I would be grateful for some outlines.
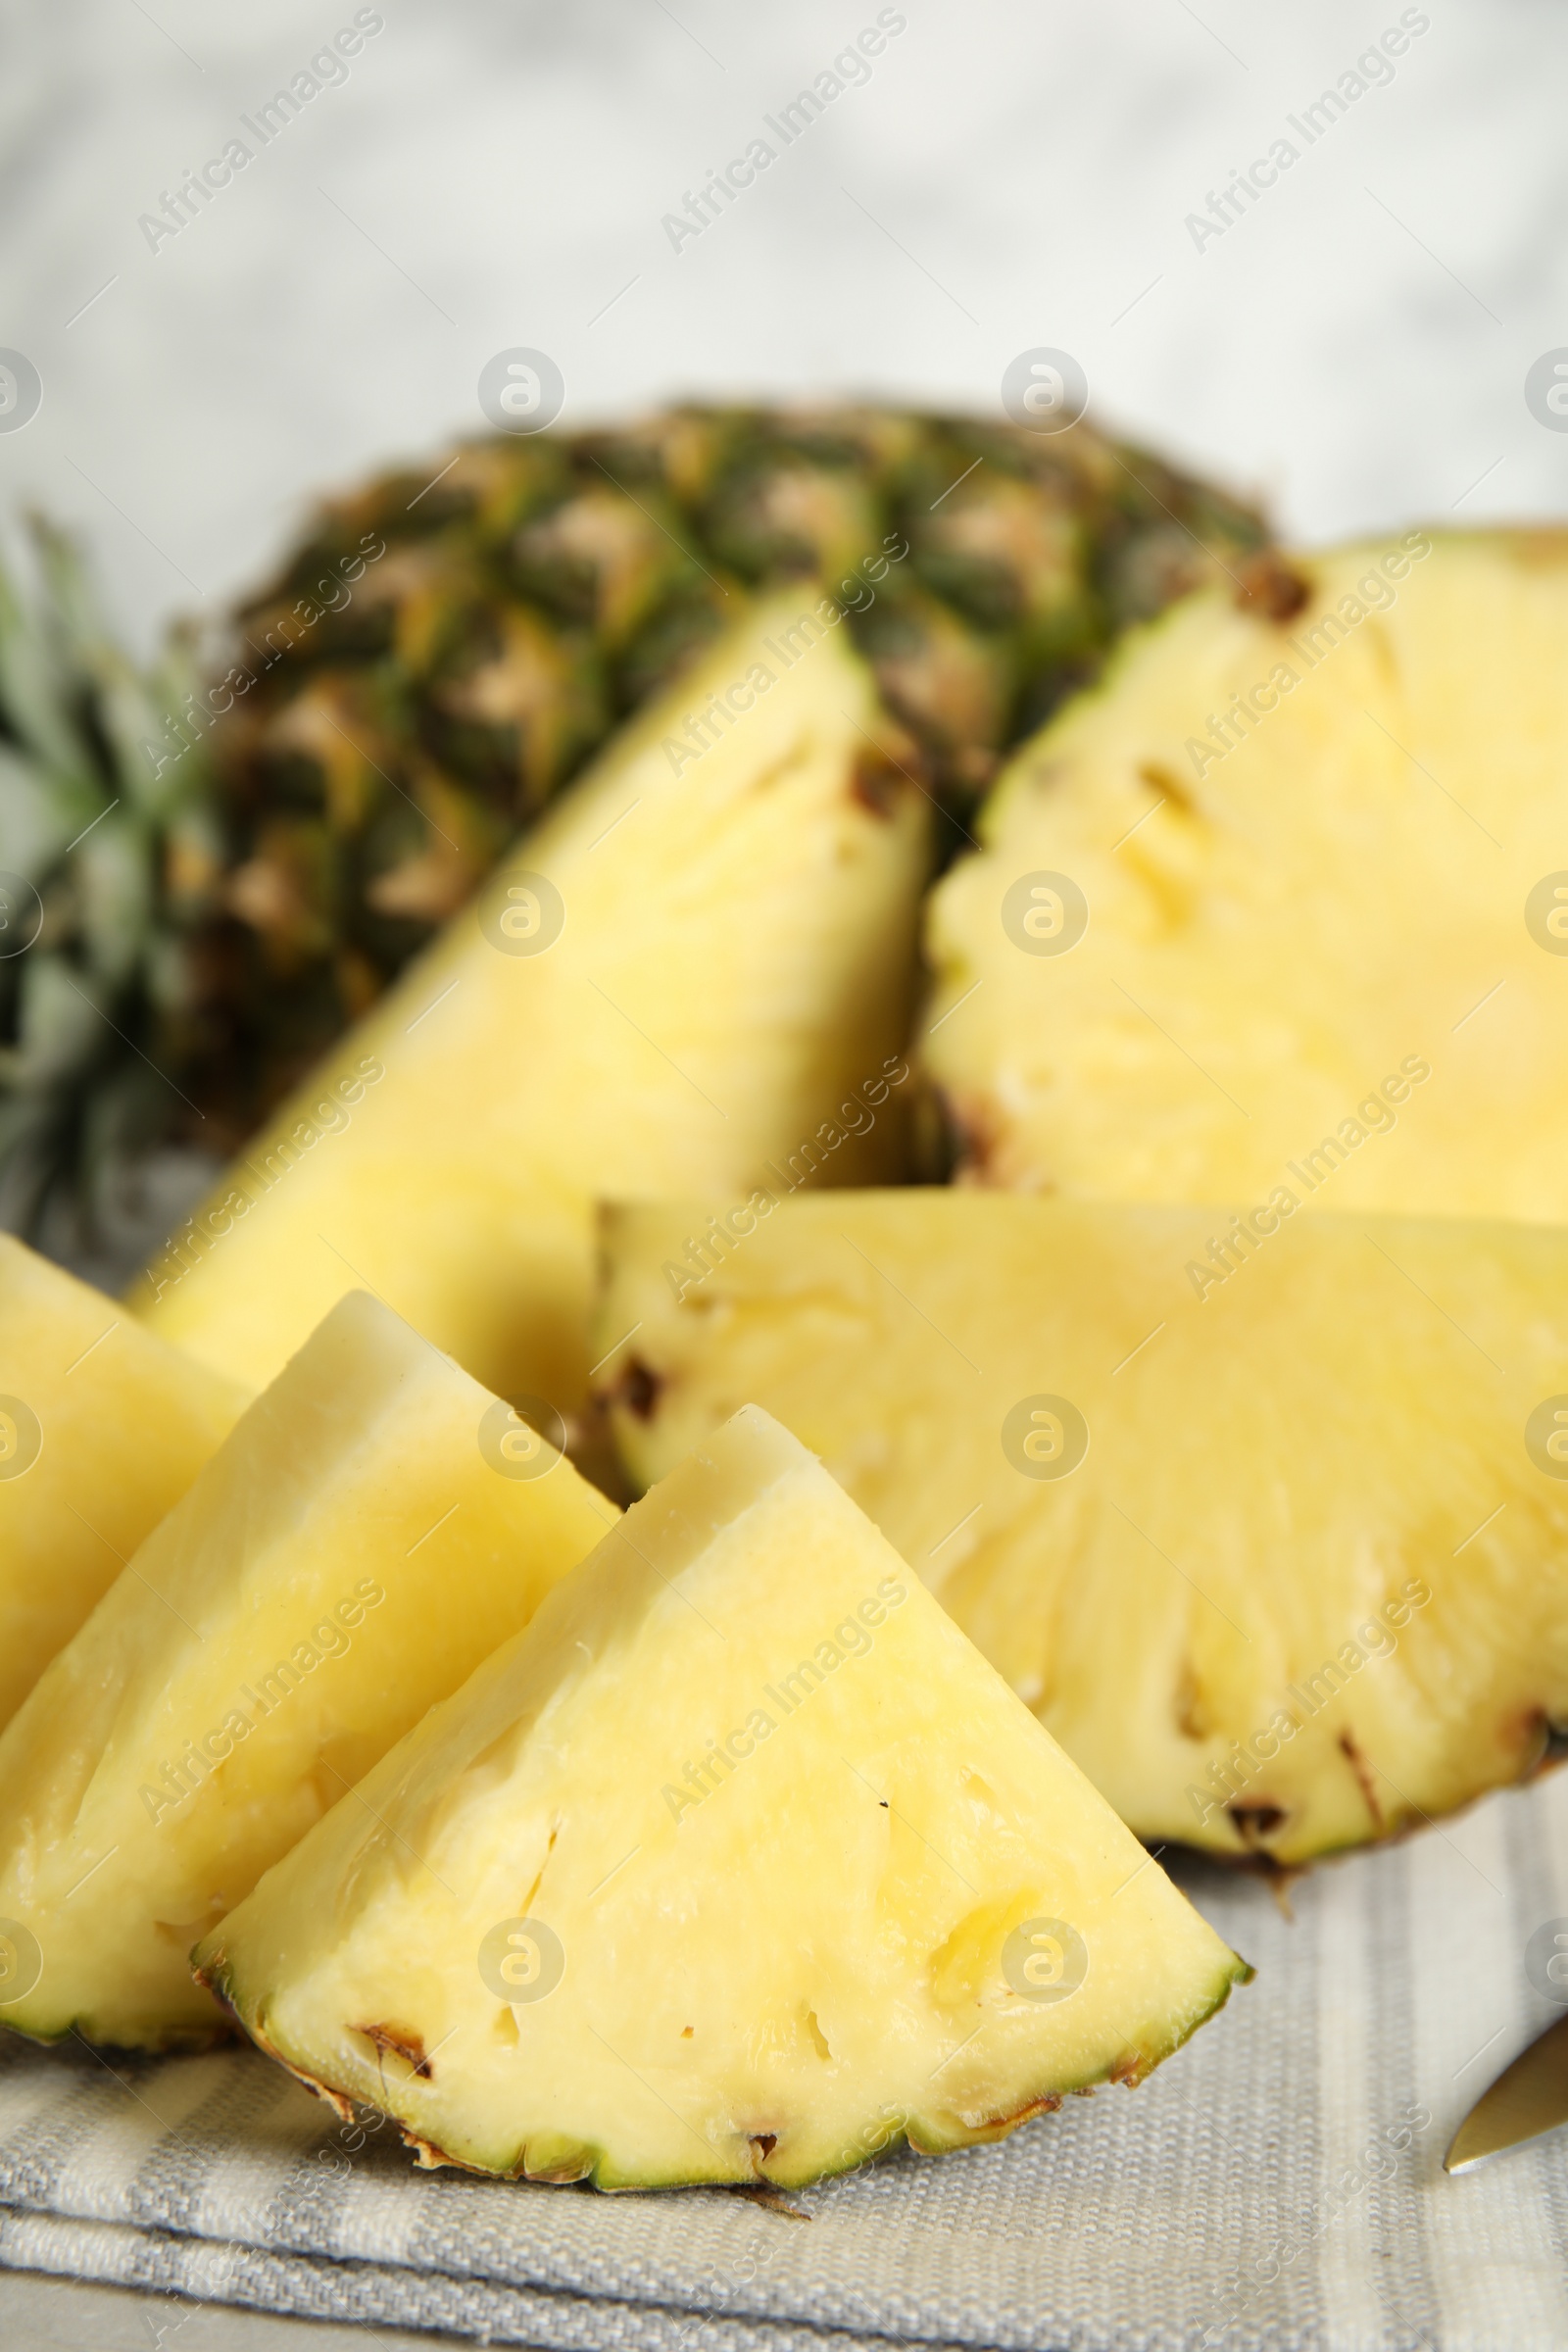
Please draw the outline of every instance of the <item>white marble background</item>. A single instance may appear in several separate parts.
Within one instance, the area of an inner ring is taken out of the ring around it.
[[[1530,516],[1568,509],[1568,434],[1543,429],[1522,396],[1530,362],[1568,339],[1567,13],[1553,0],[1433,0],[1392,81],[1368,91],[1236,226],[1197,251],[1184,220],[1401,16],[1400,0],[903,0],[906,29],[720,221],[674,253],[660,220],[877,16],[875,0],[807,0],[767,11],[709,0],[378,0],[382,30],[192,222],[151,251],[137,220],[355,17],[355,1],[0,0],[0,344],[24,351],[43,377],[43,407],[24,430],[0,434],[0,518],[36,500],[83,527],[97,546],[115,612],[145,642],[167,611],[207,611],[259,574],[317,488],[481,426],[476,375],[499,347],[541,346],[564,371],[568,424],[678,394],[861,392],[995,408],[1002,368],[1024,346],[1061,345],[1084,363],[1098,414],[1274,500],[1306,539],[1424,517]]]

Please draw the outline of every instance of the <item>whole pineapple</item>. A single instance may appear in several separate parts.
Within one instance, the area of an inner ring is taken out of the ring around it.
[[[1082,425],[1048,440],[1007,424],[866,408],[792,413],[685,408],[619,429],[474,442],[329,504],[270,591],[240,613],[235,665],[213,698],[222,712],[211,735],[232,868],[202,945],[215,982],[203,1054],[186,1089],[239,1140],[469,895],[509,839],[638,706],[738,614],[750,591],[813,572],[847,609],[886,700],[923,747],[929,778],[957,825],[1006,750],[1093,669],[1121,629],[1215,575],[1267,595],[1264,526],[1251,510]]]
[[[0,964],[0,1224],[70,1240],[149,1143],[167,1137],[229,1152],[469,896],[511,837],[762,587],[814,573],[846,609],[885,699],[916,739],[954,840],[1003,754],[1096,667],[1121,629],[1214,576],[1266,603],[1275,581],[1261,518],[1232,498],[1082,425],[1045,439],[1009,424],[868,408],[790,412],[685,408],[621,428],[475,441],[328,503],[270,589],[238,612],[220,670],[198,693],[189,641],[175,636],[155,673],[143,678],[108,644],[66,542],[38,529],[39,590],[30,602],[0,581],[0,873],[16,875],[17,920],[44,921],[34,946]]]

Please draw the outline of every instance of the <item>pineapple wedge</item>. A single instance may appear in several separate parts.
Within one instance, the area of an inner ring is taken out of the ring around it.
[[[637,720],[516,848],[476,903],[329,1058],[142,1280],[131,1300],[164,1336],[258,1386],[271,1377],[342,1292],[363,1282],[498,1393],[541,1395],[568,1416],[583,1400],[591,1277],[591,1197],[602,1191],[686,1192],[750,1186],[765,1158],[812,1150],[828,1183],[887,1180],[901,1169],[901,1097],[874,1118],[855,1093],[899,1071],[914,983],[918,901],[930,868],[931,805],[898,762],[909,757],[848,635],[817,617],[814,588],[757,608]]]
[[[247,1391],[151,1336],[124,1310],[8,1236],[0,1235],[0,1729],[9,1721],[46,1666],[84,1621],[135,1547],[187,1489],[249,1401]]]
[[[959,861],[934,895],[928,936],[938,978],[926,1060],[952,1104],[962,1139],[961,1176],[989,1187],[1124,1200],[1262,1202],[1283,1183],[1315,1209],[1568,1221],[1568,839],[1562,825],[1568,712],[1559,682],[1568,616],[1568,532],[1426,535],[1302,559],[1305,608],[1277,623],[1220,594],[1200,593],[1127,643],[1100,687],[1069,705],[1012,763],[984,813],[982,851]]]
[[[517,1636],[409,1736],[201,1945],[196,1963],[261,2044],[332,2100],[362,2099],[393,2115],[425,2162],[616,2189],[760,2180],[794,2186],[842,2170],[902,2136],[927,2152],[993,2140],[1070,2091],[1110,2079],[1137,2082],[1221,2004],[1246,1968],[1188,1904],[817,1463],[764,1412],[746,1407],[639,1504]]]
[[[187,1967],[189,1947],[439,1698],[528,1618],[549,1587],[589,1550],[617,1514],[550,1445],[372,1298],[349,1296],[244,1417],[40,1681],[0,1740],[0,1909],[17,1961],[9,1993],[0,1985],[0,2021],[45,2040],[75,2031],[90,2040],[155,2047],[211,2039],[221,2016]]]
[[[606,1397],[633,1480],[657,1480],[744,1397],[759,1399],[811,1446],[1137,1833],[1292,1864],[1407,1827],[1533,1771],[1554,1727],[1568,1726],[1568,1230],[1273,1212],[1248,1223],[1218,1210],[1049,1201],[936,1189],[790,1201],[729,1215],[706,1275],[685,1243],[711,1231],[706,1210],[639,1205],[606,1213],[604,1330],[640,1325],[633,1359],[609,1368]]]

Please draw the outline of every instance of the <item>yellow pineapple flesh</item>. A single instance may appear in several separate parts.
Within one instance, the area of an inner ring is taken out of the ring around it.
[[[20,1985],[0,2000],[0,2020],[29,2034],[156,2047],[212,2038],[221,2015],[188,1970],[190,1947],[420,1716],[529,1617],[550,1586],[589,1550],[617,1514],[543,1438],[375,1301],[348,1297],[250,1410],[50,1667],[0,1740],[0,1908],[23,1959]]]
[[[719,1214],[686,1204],[621,1206],[605,1215],[603,1330],[638,1329],[631,1359],[605,1368],[604,1395],[633,1483],[657,1481],[744,1398],[759,1401],[810,1446],[1139,1835],[1293,1863],[1409,1827],[1534,1771],[1568,1706],[1568,1230],[1495,1223],[1096,1204],[936,1189],[788,1200]],[[728,1239],[700,1264],[685,1244],[716,1226]]]
[[[257,1385],[270,1379],[340,1295],[362,1282],[501,1394],[541,1396],[570,1415],[586,1383],[592,1196],[604,1190],[722,1190],[751,1182],[761,1161],[818,1136],[852,1092],[898,1062],[910,1009],[918,902],[930,861],[930,804],[902,763],[912,755],[878,704],[868,671],[807,585],[751,612],[670,695],[649,708],[508,858],[489,889],[328,1059],[143,1278],[131,1301],[164,1336]],[[836,1153],[829,1181],[861,1182],[901,1172],[904,1130],[894,1107]]]
[[[45,1667],[85,1619],[144,1537],[183,1494],[248,1402],[248,1391],[149,1334],[124,1308],[42,1258],[20,1242],[0,1234],[0,1729],[10,1720]]]
[[[432,1712],[203,1942],[197,1963],[262,2045],[334,2100],[363,2099],[394,2116],[426,2162],[620,2189],[722,2181],[801,2185],[903,2138],[928,2152],[996,2139],[1073,2089],[1141,2078],[1220,2005],[1246,1968],[1182,1897],[817,1462],[763,1412],[745,1409],[670,1474],[459,1692]]]
[[[934,895],[928,940],[937,978],[925,1058],[954,1108],[965,1180],[1005,1189],[1132,1200],[1264,1203],[1282,1183],[1314,1208],[1568,1221],[1568,864],[1561,815],[1568,723],[1558,682],[1568,615],[1568,533],[1412,534],[1298,562],[1307,603],[1281,620],[1204,591],[1124,644],[1098,688],[1069,705],[1012,762],[982,817],[980,851],[958,862]]]

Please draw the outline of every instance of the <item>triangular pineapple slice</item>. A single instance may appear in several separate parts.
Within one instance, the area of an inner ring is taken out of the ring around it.
[[[983,851],[958,862],[933,897],[929,942],[939,977],[926,1054],[964,1134],[963,1174],[984,1185],[1101,1198],[1258,1203],[1287,1183],[1313,1208],[1568,1221],[1568,705],[1560,686],[1568,614],[1568,532],[1404,535],[1401,539],[1300,560],[1304,607],[1276,621],[1217,591],[1195,596],[1129,642],[1099,687],[1069,705],[1012,762],[982,818]]]
[[[144,1277],[131,1301],[167,1337],[258,1384],[271,1377],[339,1295],[363,1281],[501,1395],[541,1394],[569,1415],[586,1389],[592,1198],[605,1191],[658,1194],[749,1187],[765,1157],[811,1150],[823,1184],[889,1180],[900,1171],[903,1095],[887,1092],[911,1010],[919,900],[929,869],[931,805],[904,767],[912,755],[878,704],[869,672],[811,587],[760,605],[636,720],[518,845],[473,906],[337,1049]],[[879,1088],[875,1114],[855,1094]]]
[[[996,2138],[1071,2089],[1141,2077],[1195,2031],[1246,1972],[811,1456],[763,1412],[746,1407],[636,1508],[514,1639],[419,1726],[210,1936],[195,1959],[260,2042],[318,2088],[385,2108],[429,2161],[616,2188],[753,2180],[802,2185],[902,2136],[929,2152]]]
[[[74,2029],[90,2039],[153,2046],[210,2037],[221,2019],[186,1965],[190,1946],[439,1697],[528,1618],[549,1587],[590,1549],[616,1514],[542,1438],[372,1298],[345,1298],[238,1425],[45,1674],[0,1740],[0,1910],[17,1959],[0,1992],[0,2021],[46,2039]]]
[[[126,1310],[8,1236],[0,1235],[0,1729],[9,1721],[51,1658],[77,1630],[142,1539],[183,1494],[248,1401],[248,1392],[147,1333]]]
[[[639,1484],[658,1479],[744,1397],[758,1399],[813,1448],[1139,1835],[1295,1861],[1411,1826],[1535,1769],[1552,1727],[1568,1726],[1568,1230],[1496,1224],[1321,1216],[1056,1202],[934,1188],[790,1201],[722,1215],[706,1273],[689,1244],[716,1230],[706,1206],[629,1207],[606,1215],[604,1330],[638,1334],[604,1374],[623,1456]]]

